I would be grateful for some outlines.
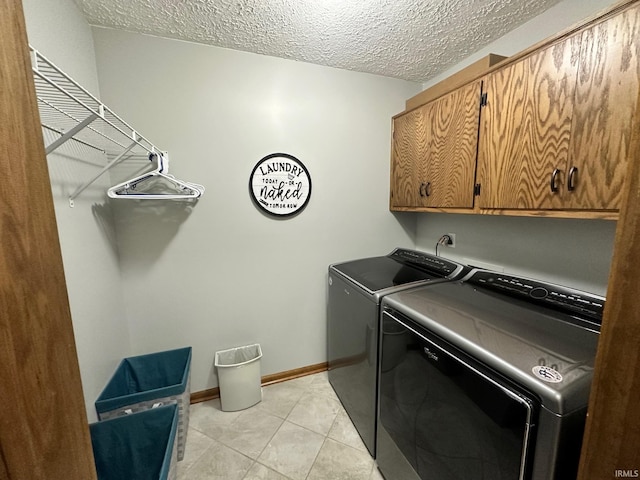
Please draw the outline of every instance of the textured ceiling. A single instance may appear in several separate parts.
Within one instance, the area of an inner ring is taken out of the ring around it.
[[[75,0],[90,24],[184,40],[333,67],[388,76],[418,82],[424,82],[449,68],[484,46],[560,1],[556,0]]]

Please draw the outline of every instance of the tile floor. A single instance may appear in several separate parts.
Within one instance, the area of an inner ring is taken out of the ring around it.
[[[326,371],[262,388],[263,400],[255,406],[236,412],[221,412],[219,399],[191,405],[185,457],[178,465],[178,480],[322,480],[383,480],[379,472],[329,383]]]

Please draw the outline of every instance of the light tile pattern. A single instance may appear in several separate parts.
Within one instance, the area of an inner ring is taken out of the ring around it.
[[[262,388],[263,400],[255,406],[236,412],[222,412],[219,399],[192,405],[185,457],[178,465],[178,480],[323,480],[383,480],[379,472],[328,381],[327,372],[323,372]]]

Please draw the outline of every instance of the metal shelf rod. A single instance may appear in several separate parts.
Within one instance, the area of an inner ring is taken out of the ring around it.
[[[87,142],[85,142],[77,138],[72,138],[73,141],[101,152],[106,153],[104,149],[94,145]],[[63,135],[65,133],[64,132],[48,125],[44,123],[42,123],[42,127],[59,135]]]

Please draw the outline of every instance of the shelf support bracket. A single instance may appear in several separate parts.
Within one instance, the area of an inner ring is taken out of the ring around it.
[[[69,198],[70,207],[74,207],[74,199],[106,172],[120,162],[127,153],[138,144],[137,139],[138,138],[134,138],[133,142],[125,148],[125,150],[112,160],[96,174],[93,178],[86,182],[77,189]]]
[[[96,119],[104,114],[102,104],[100,107],[100,113],[92,112],[89,116],[69,130],[67,131],[59,138],[46,147],[46,155],[52,152],[65,142],[70,139]]]

